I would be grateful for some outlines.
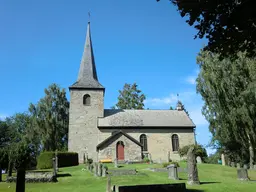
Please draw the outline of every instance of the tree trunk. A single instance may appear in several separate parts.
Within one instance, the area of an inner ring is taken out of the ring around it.
[[[0,182],[2,182],[2,168],[0,163]]]
[[[17,170],[17,174],[16,187],[16,192],[25,192],[25,170],[24,168],[20,168]]]
[[[11,177],[12,176],[13,164],[10,160],[8,163],[8,177]]]
[[[250,169],[253,169],[254,163],[254,151],[251,140],[249,135],[248,135],[249,149],[250,163]]]

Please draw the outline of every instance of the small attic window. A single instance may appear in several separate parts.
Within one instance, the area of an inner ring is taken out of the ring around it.
[[[90,95],[87,94],[83,96],[83,105],[85,105],[89,106],[91,104],[91,100]]]

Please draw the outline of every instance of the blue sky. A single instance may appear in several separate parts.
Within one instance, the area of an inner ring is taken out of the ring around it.
[[[147,98],[145,102],[146,108],[155,109],[167,109],[171,106],[175,106],[177,101],[177,93],[179,93],[179,98],[184,104],[197,127],[197,141],[202,144],[207,145],[210,139],[207,122],[201,114],[202,101],[201,96],[196,94],[195,79],[199,71],[196,61],[197,54],[206,42],[206,40],[194,39],[196,32],[194,28],[189,26],[179,14],[174,6],[167,0],[156,1],[140,0],[121,1],[113,0],[104,1],[100,0],[79,0],[74,1],[52,0],[37,1],[31,0],[16,1],[12,0],[1,0],[0,5],[1,28],[0,33],[0,47],[1,71],[0,80],[1,84],[0,105],[0,117],[12,115],[17,112],[23,112],[27,110],[30,102],[35,103],[44,95],[44,89],[52,83],[57,83],[66,90],[69,99],[68,87],[76,80],[84,46],[89,10],[91,14],[91,31],[99,82],[106,87],[105,102],[105,108],[109,108],[115,104],[118,96],[118,92],[125,83],[137,83]]]

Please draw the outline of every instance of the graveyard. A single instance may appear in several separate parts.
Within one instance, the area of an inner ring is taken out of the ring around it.
[[[125,175],[111,176],[111,186],[115,185],[119,186],[126,185],[165,184],[172,183],[185,183],[186,185],[187,191],[202,192],[200,191],[212,192],[210,191],[226,192],[237,191],[235,192],[244,191],[252,192],[255,191],[256,179],[256,170],[248,170],[250,181],[239,181],[237,178],[237,168],[215,164],[197,164],[200,185],[187,185],[187,174],[186,170],[187,166],[187,162],[179,162],[181,170],[178,173],[179,180],[168,179],[168,172],[154,171],[151,170],[163,168],[161,164],[149,164],[145,163],[141,164],[122,164],[116,169],[114,163],[110,163],[102,164],[107,166],[109,170],[127,170],[136,169],[137,173],[136,175]],[[62,192],[74,191],[79,192],[99,192],[106,191],[107,177],[97,177],[87,169],[83,163],[78,166],[59,168],[57,182],[49,183],[26,183],[26,192],[38,192],[42,191],[47,192],[47,191]],[[15,191],[15,183],[0,182],[0,192],[10,192]],[[6,176],[4,173],[3,179],[5,182]],[[50,168],[48,171],[52,171]]]

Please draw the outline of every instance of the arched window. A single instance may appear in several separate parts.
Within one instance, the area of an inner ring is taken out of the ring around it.
[[[91,104],[91,100],[90,95],[87,94],[83,96],[83,105],[90,105]]]
[[[178,151],[179,147],[179,139],[177,134],[173,134],[175,135],[172,135],[172,143],[173,151]]]
[[[148,151],[147,144],[147,138],[145,134],[142,134],[140,137],[140,142],[142,145],[142,151]]]

